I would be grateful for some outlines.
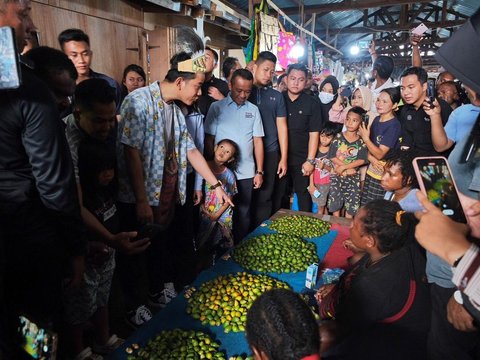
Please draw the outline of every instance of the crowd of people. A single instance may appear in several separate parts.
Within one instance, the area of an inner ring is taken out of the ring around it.
[[[480,84],[473,61],[479,50],[464,44],[472,37],[479,39],[480,15],[479,11],[439,50],[438,59],[445,68],[436,81],[436,96],[428,95],[428,72],[422,67],[418,51],[413,51],[413,64],[393,80],[394,59],[378,54],[372,45],[372,82],[349,88],[330,75],[316,85],[310,70],[301,63],[290,65],[282,76],[275,77],[276,55],[265,50],[244,70],[236,58],[226,58],[222,65],[223,80],[213,75],[220,62],[217,52],[207,46],[199,58],[183,51],[173,56],[166,77],[147,84],[145,71],[134,63],[124,69],[121,85],[107,75],[93,71],[89,36],[82,29],[67,29],[58,34],[59,50],[42,46],[27,51],[21,61],[23,84],[19,89],[1,90],[0,158],[0,305],[1,351],[10,359],[17,352],[19,315],[32,317],[35,321],[59,332],[63,355],[76,360],[103,358],[124,342],[110,331],[108,307],[113,275],[118,277],[126,308],[125,322],[135,329],[152,319],[152,309],[163,309],[204,268],[211,264],[282,207],[289,207],[294,194],[300,211],[311,212],[314,203],[318,213],[352,218],[351,237],[343,244],[353,252],[349,268],[337,284],[322,286],[315,295],[322,322],[319,327],[301,298],[287,291],[274,291],[260,297],[247,316],[247,338],[257,359],[287,359],[350,358],[475,359],[480,355],[478,269],[479,193]],[[413,166],[415,156],[448,156],[469,225],[454,223],[420,193]],[[14,27],[19,54],[35,28],[30,17],[30,2],[0,1],[0,25]],[[85,329],[93,328],[93,341],[85,341]],[[412,37],[411,45],[418,48],[421,38]],[[461,60],[456,57],[459,46],[466,51]]]

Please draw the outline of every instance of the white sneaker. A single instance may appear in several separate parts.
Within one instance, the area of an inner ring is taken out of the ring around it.
[[[165,286],[163,290],[156,294],[148,294],[148,302],[150,306],[154,307],[163,308],[173,299],[178,295],[176,291],[175,292],[174,284],[170,282],[171,283],[165,283],[164,286]]]
[[[144,305],[140,305],[136,310],[128,312],[127,315],[126,320],[127,324],[128,324],[135,329],[139,328],[141,326],[152,318],[152,314],[150,310]]]

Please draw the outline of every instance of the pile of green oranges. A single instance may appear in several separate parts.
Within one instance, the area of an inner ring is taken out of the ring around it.
[[[283,217],[273,220],[269,227],[273,230],[277,231],[278,233],[291,235],[306,238],[319,237],[328,233],[330,229],[330,223],[313,217],[298,215],[292,215]]]
[[[225,354],[219,351],[219,344],[214,341],[210,336],[200,331],[187,331],[176,329],[174,330],[163,331],[154,338],[148,342],[146,346],[142,348],[136,348],[137,350],[127,356],[127,360],[138,360],[142,359],[157,360],[200,359],[205,359],[226,360]],[[127,353],[132,352],[127,347]]]
[[[276,288],[283,288],[288,289],[289,285],[265,275],[255,275],[244,272],[220,276],[201,285],[188,300],[186,311],[196,319],[199,319],[203,325],[218,326],[224,326],[224,333],[245,331],[245,327],[247,312],[254,300],[264,292]]]
[[[245,240],[234,250],[233,255],[234,260],[246,269],[262,272],[288,273],[293,272],[305,271],[308,266],[319,261],[316,251],[316,244],[308,242],[297,236],[281,234],[270,234],[268,235],[262,235]]]

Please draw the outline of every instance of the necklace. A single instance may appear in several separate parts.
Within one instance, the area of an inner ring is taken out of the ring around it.
[[[382,260],[389,255],[390,255],[390,252],[383,254],[381,257],[373,261],[372,261],[370,257],[365,266],[367,268],[368,268],[378,263]]]

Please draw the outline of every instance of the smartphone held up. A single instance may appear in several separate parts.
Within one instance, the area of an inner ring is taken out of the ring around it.
[[[446,158],[439,156],[434,157],[418,157],[413,160],[413,164],[421,191],[427,196],[428,200],[440,209],[444,215],[451,217],[455,222],[468,223],[459,198],[458,191]]]
[[[0,27],[0,90],[15,89],[21,85],[21,75],[19,61],[15,39],[14,29],[8,27]]]

